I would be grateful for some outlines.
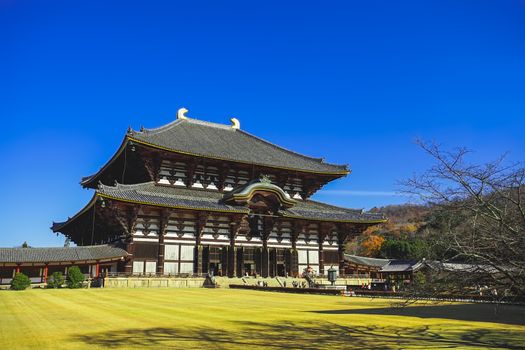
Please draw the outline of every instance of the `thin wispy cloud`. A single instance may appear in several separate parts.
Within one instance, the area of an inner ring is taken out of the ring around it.
[[[351,196],[382,196],[403,197],[408,197],[407,195],[400,192],[392,191],[380,191],[358,190],[322,190],[317,193],[323,195],[328,195]]]

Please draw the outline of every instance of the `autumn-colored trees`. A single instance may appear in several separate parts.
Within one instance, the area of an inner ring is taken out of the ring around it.
[[[394,205],[381,208],[373,208],[371,211],[384,213],[389,220],[385,223],[377,226],[370,227],[360,236],[352,242],[347,245],[347,250],[358,255],[374,257],[410,259],[418,259],[422,254],[422,245],[418,232],[425,223],[429,208],[425,206],[408,204],[404,205]]]
[[[362,248],[364,249],[363,254],[366,256],[372,257],[376,256],[380,253],[382,246],[385,241],[385,239],[382,235],[370,234],[361,244]]]

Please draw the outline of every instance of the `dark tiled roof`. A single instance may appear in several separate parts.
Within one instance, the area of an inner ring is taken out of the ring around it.
[[[403,260],[395,259],[390,259],[372,258],[360,256],[355,255],[345,254],[345,260],[351,263],[363,266],[378,267],[380,272],[406,272],[415,271],[421,267],[423,263],[416,261]]]
[[[376,267],[382,267],[389,264],[390,260],[388,259],[372,258],[354,255],[349,254],[345,254],[345,260],[347,261],[358,265]]]
[[[327,173],[346,174],[348,168],[344,165],[336,165],[324,163],[322,159],[309,157],[283,148],[261,139],[239,129],[234,129],[229,126],[225,125],[191,119],[178,119],[173,122],[155,129],[144,129],[140,131],[129,131],[128,136],[132,139],[171,150],[201,156],[221,159],[265,166],[306,171],[318,173]]]
[[[284,211],[285,216],[299,217],[311,219],[342,221],[369,222],[382,222],[385,220],[383,214],[365,212],[359,209],[351,209],[339,207],[311,200],[302,201],[298,200],[296,205],[291,208]]]
[[[249,209],[243,206],[229,205],[222,202],[223,194],[218,192],[158,185],[153,182],[143,183],[144,184],[126,185],[118,184],[115,186],[100,185],[97,194],[119,200],[170,207],[184,208],[202,210],[237,212],[248,213]],[[281,214],[285,216],[301,218],[334,221],[365,222],[363,223],[382,221],[384,220],[383,216],[379,214],[364,213],[360,210],[348,209],[334,206],[310,200],[303,201],[299,200],[291,209],[282,210]]]
[[[422,264],[416,261],[396,260],[391,260],[388,265],[382,267],[380,271],[383,272],[409,272],[417,270],[420,266]]]
[[[99,245],[97,246],[63,247],[37,248],[0,248],[0,263],[40,263],[63,262],[112,259],[124,257],[129,254],[123,249],[107,245]]]
[[[168,186],[158,185],[153,182],[129,185],[118,184],[114,186],[99,185],[97,193],[111,198],[161,206],[216,211],[241,212],[248,212],[248,209],[242,206],[229,205],[221,202],[223,194],[218,192],[206,191]]]

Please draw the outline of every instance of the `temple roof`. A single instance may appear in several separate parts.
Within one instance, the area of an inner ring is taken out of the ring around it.
[[[99,185],[97,195],[103,197],[127,202],[186,209],[228,212],[249,213],[249,207],[223,203],[224,193],[160,185],[153,182],[148,183],[129,185],[118,184],[114,186]],[[291,208],[282,210],[278,213],[285,217],[290,217],[303,219],[363,223],[378,223],[386,221],[382,214],[366,213],[361,210],[342,208],[311,200],[299,201]]]
[[[418,270],[421,266],[421,262],[412,260],[400,260],[394,259],[390,261],[388,265],[382,267],[380,271],[383,272],[409,272]]]
[[[391,260],[389,259],[376,258],[372,258],[354,255],[349,254],[345,254],[344,256],[346,261],[353,263],[357,265],[367,266],[374,267],[382,267],[389,264]]]
[[[378,268],[380,272],[405,272],[416,271],[422,266],[421,262],[412,260],[392,259],[372,258],[348,254],[344,255],[346,261],[357,265]]]
[[[125,257],[129,254],[123,249],[108,245],[97,245],[95,246],[65,247],[33,248],[0,248],[0,263],[42,263],[61,262],[90,261],[116,259]]]
[[[137,142],[171,151],[198,156],[278,168],[319,173],[347,175],[348,170],[346,165],[337,165],[326,163],[321,159],[309,157],[283,148],[236,128],[226,125],[186,118],[176,120],[159,128],[137,131],[129,130],[128,138]]]
[[[196,189],[180,188],[169,186],[159,185],[154,182],[147,182],[147,183],[127,185],[121,184],[117,184],[114,186],[99,185],[97,193],[103,197],[130,202],[158,206],[162,206],[186,209],[206,210],[224,212],[236,212],[245,213],[249,212],[248,207],[225,204],[222,201],[223,194],[218,192],[206,191]]]

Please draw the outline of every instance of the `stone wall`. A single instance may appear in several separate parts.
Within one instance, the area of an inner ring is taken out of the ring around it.
[[[104,287],[109,288],[199,288],[204,286],[205,278],[187,277],[189,278],[175,277],[107,277],[104,281]],[[285,282],[287,287],[291,287],[294,280],[300,284],[307,281],[302,278],[289,278],[279,277],[280,282],[275,278],[260,278],[249,277],[239,278],[215,277],[218,287],[227,288],[231,285],[248,285],[255,286],[262,282],[266,282],[268,287],[281,287]],[[370,283],[371,279],[341,278],[336,281],[335,285],[341,285],[358,286]],[[330,282],[325,278],[315,278],[316,282],[323,285],[330,285]]]
[[[111,278],[105,278],[104,283],[104,288],[161,288],[165,287],[174,288],[199,288],[203,286],[205,279],[203,278],[188,278],[150,277],[152,278],[144,277],[113,277]]]

